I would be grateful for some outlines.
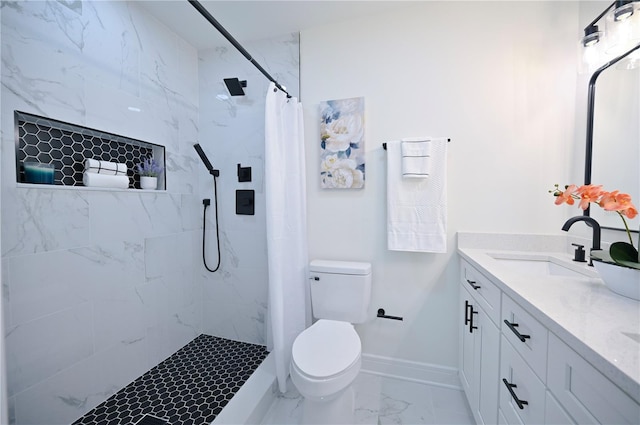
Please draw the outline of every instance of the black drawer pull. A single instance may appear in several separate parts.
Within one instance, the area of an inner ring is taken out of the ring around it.
[[[474,311],[473,306],[474,305],[469,304],[470,311],[471,315],[469,317],[469,332],[472,333],[474,329],[478,329],[478,327],[473,325],[473,316],[474,314],[478,314],[478,311]]]
[[[468,312],[469,312],[469,307],[471,307],[471,304],[469,304],[468,300],[465,300],[465,325],[466,327],[467,323],[468,325],[470,320]]]
[[[521,410],[524,409],[524,405],[528,405],[528,402],[524,400],[520,400],[517,396],[513,390],[513,388],[517,388],[518,387],[514,384],[509,383],[506,378],[505,380],[503,377],[503,383],[505,384],[513,399]]]
[[[481,286],[480,285],[476,285],[476,282],[468,279],[466,279],[466,282],[475,290],[477,290],[481,288]]]
[[[524,334],[520,334],[517,329],[514,329],[519,326],[517,323],[512,323],[505,319],[504,322],[511,330],[520,340],[522,342],[526,342],[526,339],[528,339],[532,337],[529,335]]]

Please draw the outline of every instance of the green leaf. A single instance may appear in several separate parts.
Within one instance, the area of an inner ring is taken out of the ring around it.
[[[611,244],[609,252],[612,259],[618,264],[628,266],[626,267],[640,268],[638,261],[638,251],[631,244],[624,242],[615,242]],[[628,265],[633,264],[635,265]]]
[[[616,264],[617,264],[631,268],[640,270],[640,263],[638,262],[632,262],[628,261],[621,260],[616,262]]]

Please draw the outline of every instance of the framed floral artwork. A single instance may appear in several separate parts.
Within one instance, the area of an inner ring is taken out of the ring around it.
[[[330,189],[356,189],[363,188],[365,179],[364,144],[364,97],[324,101],[320,103],[320,114],[321,120],[320,125],[321,147],[320,163],[321,188]]]

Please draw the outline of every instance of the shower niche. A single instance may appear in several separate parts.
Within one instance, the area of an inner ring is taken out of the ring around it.
[[[19,111],[14,111],[16,147],[16,182],[21,183],[29,183],[84,187],[83,180],[86,159],[92,159],[106,162],[126,164],[126,175],[129,181],[128,189],[140,189],[140,176],[136,170],[137,165],[151,157],[165,169],[165,150],[163,146],[103,131]],[[163,170],[158,176],[158,189],[166,189],[166,174]]]

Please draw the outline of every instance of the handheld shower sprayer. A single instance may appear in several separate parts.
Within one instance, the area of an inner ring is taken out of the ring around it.
[[[207,208],[210,204],[210,199],[203,199],[204,210],[203,215],[202,251],[202,256],[205,269],[210,272],[215,272],[219,269],[221,262],[220,243],[219,232],[218,213],[217,190],[217,178],[219,175],[219,170],[214,169],[200,145],[196,142],[193,146],[210,174],[214,176],[213,182],[214,184],[214,200],[216,228],[216,235],[218,258],[217,266],[212,270],[207,264],[206,257],[205,237],[206,231],[206,212]]]
[[[199,144],[197,143],[193,145],[196,151],[211,175],[215,177],[219,177],[219,170],[213,168],[212,164],[211,164],[206,155]]]

